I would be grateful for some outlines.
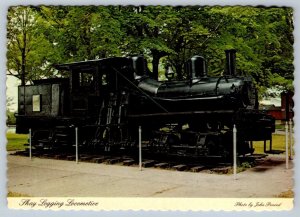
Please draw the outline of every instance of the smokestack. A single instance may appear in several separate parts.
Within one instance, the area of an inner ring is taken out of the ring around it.
[[[143,56],[135,56],[131,58],[132,60],[133,67],[134,71],[134,78],[137,79],[146,74],[146,61]]]
[[[231,49],[229,50],[225,50],[226,58],[226,66],[225,75],[230,75],[235,76],[236,74],[236,51],[235,49]]]

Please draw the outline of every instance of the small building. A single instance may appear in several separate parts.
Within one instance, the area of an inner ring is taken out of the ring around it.
[[[269,114],[273,116],[276,120],[283,120],[288,121],[289,119],[293,119],[294,115],[294,111],[293,110],[294,106],[294,102],[293,99],[294,93],[291,91],[281,92],[281,105],[280,107],[273,105],[263,105],[264,108],[263,109],[267,111],[267,114]]]

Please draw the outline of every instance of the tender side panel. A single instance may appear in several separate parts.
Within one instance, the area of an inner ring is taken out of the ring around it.
[[[61,96],[62,88],[61,84],[37,84],[39,85],[18,86],[18,113],[16,116],[16,133],[27,133],[28,129],[33,127],[34,128],[44,127],[45,122],[42,122],[46,119],[49,120],[55,118],[60,115],[62,111],[61,104],[64,100]]]
[[[44,85],[23,86],[19,86],[18,90],[19,114],[24,114],[34,116],[51,115],[52,85],[50,84],[42,84]]]

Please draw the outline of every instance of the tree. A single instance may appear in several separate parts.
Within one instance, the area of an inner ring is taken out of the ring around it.
[[[8,108],[15,103],[13,103],[13,99],[12,97],[8,97],[6,101],[6,117],[7,115],[6,124],[9,125],[14,125],[16,123],[16,119],[14,115],[14,112],[13,112]]]
[[[151,62],[153,77],[157,79],[159,72],[164,67],[159,67],[159,62],[171,66],[178,79],[184,79],[186,75],[183,67],[186,60],[194,55],[201,55],[207,58],[209,75],[220,75],[225,67],[225,58],[224,49],[237,49],[237,69],[239,73],[252,75],[258,87],[266,88],[277,84],[292,89],[293,71],[293,12],[291,8],[235,6],[222,7],[218,6],[211,7],[207,6],[181,7],[159,6],[85,6],[78,7],[70,6],[39,6],[37,7],[10,7],[8,18],[8,64],[9,74],[25,79],[30,80],[42,77],[54,77],[56,71],[50,68],[52,64],[103,58],[114,56],[126,56],[142,54]]]
[[[150,58],[152,62],[152,77],[158,80],[158,72],[159,62],[161,58],[173,52],[168,46],[166,41],[165,34],[168,31],[166,23],[168,23],[172,19],[172,7],[154,6],[139,6],[137,7],[129,6],[127,7],[121,7],[119,15],[122,31],[126,32],[126,37],[124,41],[123,41],[125,45],[122,49],[132,54],[144,54]]]
[[[56,51],[50,58],[52,63],[59,63],[88,60],[91,59],[105,58],[114,55],[119,56],[121,53],[119,47],[121,43],[120,42],[123,36],[122,32],[120,30],[119,23],[117,19],[113,17],[116,12],[116,7],[111,6],[107,7],[85,6],[80,7],[68,6],[41,6],[38,11],[40,15],[44,18],[44,31],[47,36],[47,39],[53,43]]]
[[[203,7],[177,7],[173,8],[175,17],[168,23],[167,28],[168,29],[166,37],[168,42],[168,46],[174,51],[168,56],[167,62],[170,63],[173,70],[176,74],[178,79],[181,79],[187,76],[185,71],[183,69],[184,64],[186,60],[194,55],[198,54],[202,55],[205,46],[204,42],[213,34],[210,30],[203,25]]]
[[[281,85],[287,83],[290,85],[282,85],[286,88],[292,88],[291,83],[293,79],[293,73],[294,69],[293,64],[293,31],[292,8],[257,7],[232,6],[228,7],[207,7],[203,8],[203,20],[202,25],[211,32],[216,23],[220,23],[219,27],[216,29],[215,34],[206,41],[207,45],[197,52],[202,52],[207,58],[209,62],[209,72],[212,74],[218,74],[224,69],[225,63],[225,59],[224,50],[233,48],[237,49],[237,69],[239,73],[253,76],[257,85],[262,91],[266,88],[275,85]]]
[[[15,7],[10,7],[8,11],[7,38],[7,45],[8,49],[7,54],[7,67],[8,75],[11,75],[21,79],[21,85],[25,84],[27,80],[29,81],[43,77],[46,73],[48,77],[51,73],[48,72],[49,68],[49,63],[47,60],[47,54],[49,53],[51,46],[47,40],[46,41],[44,35],[40,33],[40,29],[36,13],[29,7],[23,6],[17,6]]]

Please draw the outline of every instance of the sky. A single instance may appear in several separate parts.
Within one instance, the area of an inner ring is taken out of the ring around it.
[[[6,87],[7,85],[6,94],[7,98],[11,97],[13,100],[12,99],[12,103],[9,107],[9,110],[12,111],[17,111],[17,104],[18,94],[18,90],[17,88],[20,82],[19,83],[18,79],[13,76],[6,76]]]

